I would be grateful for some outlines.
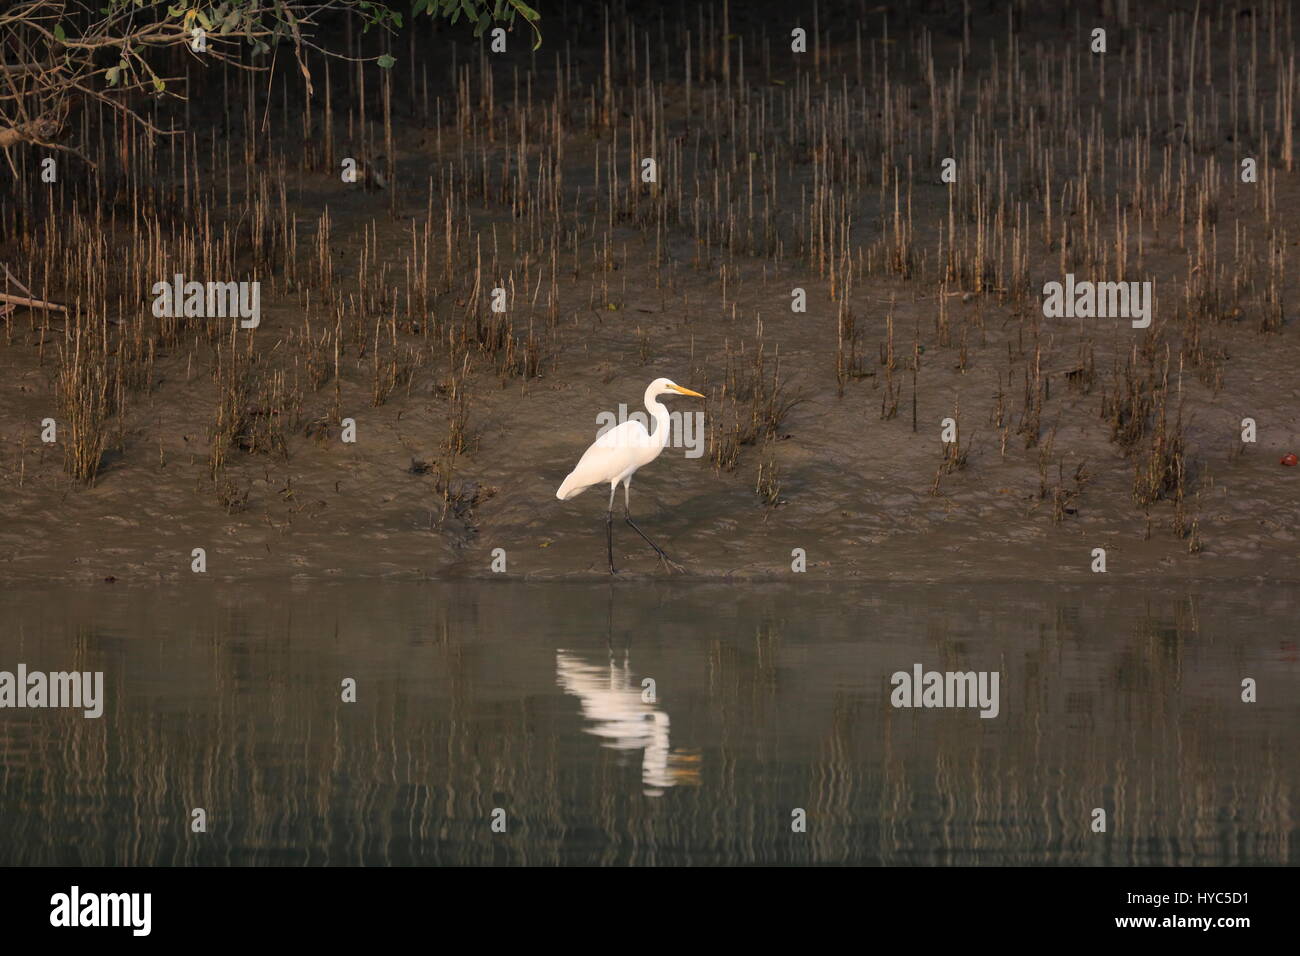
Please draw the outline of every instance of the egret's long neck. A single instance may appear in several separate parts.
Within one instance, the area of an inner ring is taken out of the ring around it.
[[[670,433],[670,424],[669,413],[665,407],[648,388],[644,397],[644,404],[655,423],[655,428],[651,435],[652,443],[661,450],[666,446]]]

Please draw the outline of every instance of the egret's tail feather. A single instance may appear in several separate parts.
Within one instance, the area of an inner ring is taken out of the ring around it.
[[[578,479],[575,478],[576,472],[571,472],[566,478],[557,491],[556,496],[559,500],[567,500],[576,496],[590,486],[589,484],[580,484]]]

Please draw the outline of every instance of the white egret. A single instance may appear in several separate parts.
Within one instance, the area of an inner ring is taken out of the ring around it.
[[[664,551],[637,527],[630,516],[630,480],[637,470],[657,458],[667,444],[670,428],[669,412],[656,397],[670,393],[703,398],[701,394],[678,385],[666,378],[658,378],[647,387],[644,397],[644,404],[655,424],[655,430],[651,433],[638,421],[630,420],[606,431],[585,451],[579,462],[557,490],[557,499],[568,500],[590,487],[607,481],[611,487],[606,518],[607,548],[610,573],[617,573],[612,555],[612,511],[617,485],[622,482],[625,492],[625,520],[655,551],[667,566],[676,567]]]
[[[579,698],[584,717],[592,723],[585,731],[602,739],[606,747],[621,751],[641,751],[643,788],[646,796],[659,796],[676,784],[699,784],[699,754],[670,747],[670,716],[659,707],[646,701],[642,685],[631,672],[626,650],[621,665],[615,660],[611,647],[607,668],[587,663],[576,654],[565,650],[557,650],[556,664],[557,682],[564,691]]]

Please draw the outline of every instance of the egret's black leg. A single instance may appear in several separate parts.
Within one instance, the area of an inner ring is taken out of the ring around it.
[[[625,520],[628,525],[650,545],[661,558],[667,559],[666,553],[640,529],[633,521],[629,513],[625,513]]]
[[[625,521],[644,541],[652,547],[659,557],[671,570],[684,570],[675,562],[633,522],[630,512],[630,493],[629,486],[625,484]]]
[[[606,521],[607,539],[607,552],[610,574],[616,574],[617,572],[614,563],[612,551],[612,514],[613,502],[616,491],[616,486],[612,486],[609,504],[607,511]]]

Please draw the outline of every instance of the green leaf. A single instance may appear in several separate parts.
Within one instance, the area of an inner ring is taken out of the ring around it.
[[[165,90],[165,81],[155,76],[153,79],[153,85],[156,92],[161,93]]]
[[[521,0],[510,0],[511,6],[513,7],[530,22],[535,22],[540,20],[540,14],[526,3]]]
[[[377,65],[383,69],[388,69],[392,67],[396,61],[394,57],[388,54],[383,54],[377,58]]]
[[[56,40],[61,43],[65,42],[67,38],[64,29],[61,24],[56,24],[53,28],[53,34]]]
[[[540,20],[540,14],[522,0],[508,0],[513,11],[516,11],[525,18],[534,34],[534,43],[532,49],[536,50],[541,47],[542,35],[537,25]]]

